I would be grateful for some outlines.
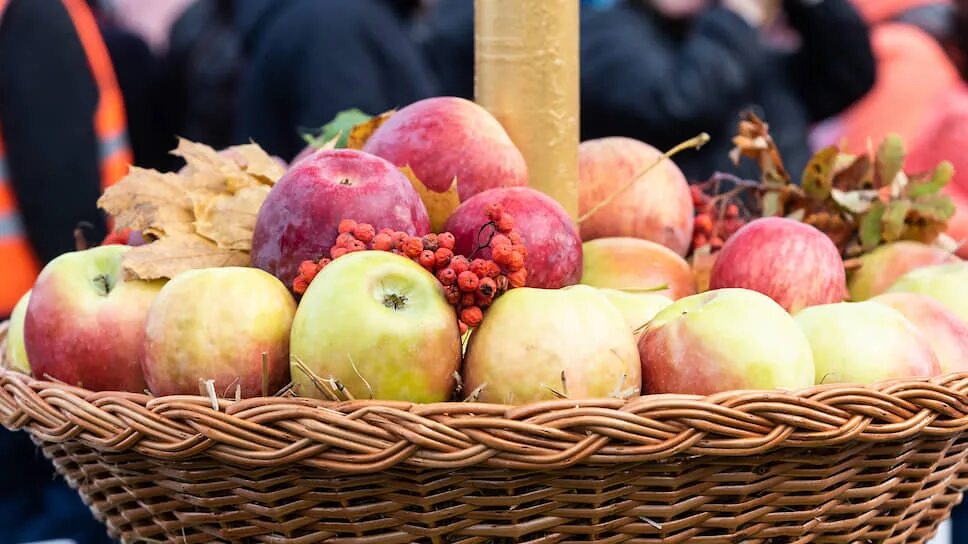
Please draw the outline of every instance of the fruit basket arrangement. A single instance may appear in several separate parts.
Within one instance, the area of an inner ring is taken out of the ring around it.
[[[1,330],[0,424],[27,432],[115,537],[125,542],[501,543],[505,542],[784,543],[925,542],[961,499],[968,473],[968,270],[943,232],[954,210],[942,190],[953,174],[946,163],[927,173],[905,172],[903,143],[890,137],[869,153],[851,157],[832,147],[819,152],[794,184],[763,122],[750,114],[739,123],[734,160],[756,160],[762,179],[746,180],[723,175],[690,186],[669,157],[706,142],[705,134],[664,154],[636,140],[609,138],[576,145],[576,186],[540,191],[550,176],[539,176],[495,115],[471,101],[438,96],[374,117],[345,111],[286,166],[252,143],[219,151],[183,139],[174,152],[187,163],[178,173],[135,168],[98,201],[117,229],[102,243],[51,260]]]

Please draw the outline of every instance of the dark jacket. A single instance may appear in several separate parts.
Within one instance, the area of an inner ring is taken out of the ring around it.
[[[690,179],[706,179],[715,171],[734,171],[728,157],[740,112],[749,107],[764,117],[791,173],[801,171],[810,154],[806,135],[811,124],[838,113],[863,96],[874,85],[875,65],[865,24],[846,0],[825,0],[811,8],[801,1],[786,1],[787,22],[800,35],[801,47],[791,54],[764,45],[758,32],[735,14],[723,8],[709,9],[684,28],[661,18],[639,1],[624,2],[611,10],[583,14],[581,33],[582,139],[619,135],[633,137],[665,149],[705,130],[714,138],[702,151],[684,153],[676,159]],[[751,176],[755,172],[747,166],[739,172]]]
[[[238,5],[237,19],[249,64],[241,82],[236,140],[242,143],[251,139],[269,151],[290,160],[306,145],[300,136],[300,130],[317,129],[331,120],[341,110],[357,108],[373,115],[435,94],[436,86],[422,56],[410,36],[407,14],[397,0],[248,0]]]

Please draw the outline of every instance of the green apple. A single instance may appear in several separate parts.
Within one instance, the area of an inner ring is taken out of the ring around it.
[[[15,306],[10,317],[6,340],[6,350],[5,354],[6,360],[10,368],[27,374],[31,372],[24,343],[24,320],[31,292],[27,291],[21,298]]]
[[[940,373],[939,361],[927,340],[903,314],[885,304],[870,301],[833,303],[806,308],[796,315],[795,319],[810,343],[815,363],[817,383],[852,383],[869,384],[895,378],[912,378],[933,376]]]
[[[237,385],[243,398],[261,396],[263,391],[263,356],[267,362],[266,389],[272,395],[288,383],[289,357],[288,343],[291,323],[296,309],[296,303],[289,291],[277,278],[259,269],[244,267],[222,267],[186,271],[179,274],[162,289],[148,314],[142,363],[149,389],[155,395],[198,394],[200,380],[214,379],[216,394],[233,396]]]
[[[922,334],[931,346],[938,359],[942,373],[968,372],[968,325],[938,302],[925,295],[898,292],[896,293],[884,293],[869,300],[887,305],[901,312]]]
[[[509,404],[518,404],[555,399],[561,394],[573,399],[602,398],[618,394],[639,393],[641,370],[633,336],[620,311],[597,289],[582,284],[559,289],[520,288],[509,290],[495,301],[470,339],[465,360],[463,376],[466,392],[479,391],[479,401]]]
[[[906,273],[891,286],[888,292],[907,292],[927,295],[943,305],[963,321],[968,323],[968,263],[962,261],[958,262],[936,265],[917,269]]]
[[[638,345],[642,364],[643,391],[649,393],[674,393],[708,395],[727,390],[750,389],[774,389],[795,390],[814,385],[814,363],[809,344],[791,316],[777,303],[769,297],[756,291],[740,288],[723,288],[685,297],[666,307],[651,320],[641,335]]]
[[[323,379],[337,378],[354,397],[429,403],[449,400],[456,385],[455,374],[461,362],[461,342],[455,310],[446,300],[441,285],[434,276],[418,264],[405,257],[382,251],[362,251],[349,254],[335,260],[318,273],[303,296],[294,319],[291,333],[292,379],[299,395],[326,398],[313,382],[314,377],[300,368],[300,362],[316,377]]]
[[[50,261],[42,270],[33,286],[24,321],[24,346],[34,377],[40,379],[52,378],[95,391],[103,390],[141,392],[145,390],[145,380],[137,358],[144,341],[144,329],[149,307],[164,284],[162,280],[154,281],[126,280],[122,272],[122,257],[131,248],[124,245],[108,245],[63,254]]]
[[[631,292],[607,288],[601,288],[600,290],[612,304],[620,310],[627,324],[633,331],[635,340],[638,341],[645,324],[649,322],[657,313],[672,303],[670,298],[661,294]]]
[[[880,246],[873,251],[860,257],[860,267],[850,272],[848,279],[848,286],[852,302],[857,302],[869,299],[884,292],[905,273],[918,268],[952,262],[958,262],[958,258],[941,248],[913,241],[898,241]]]

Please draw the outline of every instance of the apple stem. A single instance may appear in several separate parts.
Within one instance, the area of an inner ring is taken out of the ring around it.
[[[577,223],[581,224],[603,208],[609,204],[623,192],[635,184],[641,178],[664,161],[687,149],[698,149],[710,141],[710,136],[704,132],[677,145],[664,153],[651,164],[637,174],[628,182],[613,193],[592,207],[589,211],[582,215],[577,219]]]

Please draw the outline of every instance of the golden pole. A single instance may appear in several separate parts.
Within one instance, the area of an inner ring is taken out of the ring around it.
[[[475,100],[501,122],[523,154],[528,166],[530,185],[557,200],[574,219],[578,213],[579,69],[579,0],[475,0]]]

